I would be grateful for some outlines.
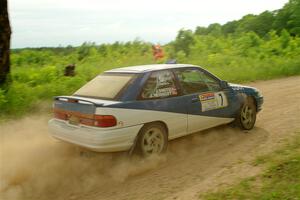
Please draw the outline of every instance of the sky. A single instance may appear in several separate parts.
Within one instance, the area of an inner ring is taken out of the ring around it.
[[[212,23],[218,23],[223,24],[229,21],[236,20],[247,14],[258,14],[266,10],[273,10],[280,9],[288,0],[210,0],[122,0],[33,0],[8,0],[10,19],[13,33],[11,42],[12,48],[37,47],[47,46],[52,47],[72,45],[77,46],[85,42],[94,42],[98,44],[105,43],[112,43],[116,41],[126,42],[137,39],[149,42],[164,44],[174,39],[181,28],[190,29],[194,30],[198,26],[207,26]]]

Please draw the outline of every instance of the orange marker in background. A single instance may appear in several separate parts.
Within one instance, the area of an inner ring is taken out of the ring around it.
[[[160,45],[152,45],[153,54],[155,61],[156,61],[163,58],[164,57],[164,53],[163,50]]]

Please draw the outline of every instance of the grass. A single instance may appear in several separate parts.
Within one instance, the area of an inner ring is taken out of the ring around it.
[[[300,135],[299,137],[300,132],[298,131],[296,136],[292,142],[287,144],[280,149],[268,155],[258,157],[253,163],[255,165],[262,165],[267,166],[267,170],[260,175],[242,180],[241,182],[235,185],[228,188],[211,193],[208,193],[200,196],[201,199],[212,200],[227,200],[231,199],[238,200],[250,199],[273,200],[300,200]]]

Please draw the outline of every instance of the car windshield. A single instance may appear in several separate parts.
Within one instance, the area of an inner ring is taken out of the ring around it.
[[[129,82],[131,80],[135,77],[135,74],[131,74],[109,73],[105,73],[100,75],[99,75],[93,79],[74,93],[74,95],[79,96],[96,98],[111,99],[115,99],[116,97],[121,91]]]

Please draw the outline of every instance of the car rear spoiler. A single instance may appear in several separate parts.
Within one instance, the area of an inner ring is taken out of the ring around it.
[[[88,100],[84,99],[86,98],[71,96],[55,96],[54,99],[56,101],[63,101],[71,103],[75,103],[84,104],[94,105],[95,107],[99,107],[103,106],[103,103],[98,103]]]

